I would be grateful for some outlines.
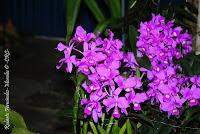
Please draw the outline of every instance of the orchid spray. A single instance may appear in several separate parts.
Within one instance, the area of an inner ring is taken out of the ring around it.
[[[76,82],[77,87],[75,95],[75,99],[77,102],[74,114],[77,115],[79,109],[83,109],[83,117],[87,120],[83,122],[80,132],[86,134],[88,129],[88,122],[93,133],[110,133],[112,128],[112,132],[118,133],[126,131],[131,133],[129,115],[132,112],[139,113],[143,112],[142,107],[143,104],[156,107],[162,112],[167,113],[168,117],[179,116],[182,110],[187,106],[192,107],[199,106],[200,96],[200,77],[198,76],[189,77],[180,73],[181,66],[174,64],[174,59],[180,59],[192,51],[191,42],[192,44],[192,37],[180,27],[175,27],[173,20],[167,22],[163,16],[153,14],[151,20],[146,22],[141,22],[140,27],[138,31],[140,34],[136,43],[137,49],[137,57],[147,56],[153,68],[149,69],[140,66],[137,61],[133,52],[126,52],[122,51],[123,44],[119,39],[115,39],[112,31],[108,30],[108,37],[104,39],[100,37],[100,32],[96,35],[92,33],[88,33],[80,26],[77,27],[74,37],[70,41],[68,45],[62,43],[58,43],[57,50],[64,53],[64,58],[61,59],[56,67],[58,70],[62,67],[69,73],[76,72],[77,79],[81,79]],[[74,132],[77,133],[77,121],[78,117],[74,115]],[[127,117],[125,122],[117,125],[118,129],[116,129],[116,124],[120,118],[123,118]],[[109,122],[104,118],[110,117]],[[139,74],[143,74],[143,76],[137,75]],[[118,128],[121,124],[121,129]]]

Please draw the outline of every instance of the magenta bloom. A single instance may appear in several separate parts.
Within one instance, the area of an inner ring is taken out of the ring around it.
[[[100,91],[95,91],[97,92],[93,92],[90,96],[90,100],[87,101],[84,99],[81,101],[83,105],[87,105],[86,106],[84,110],[85,117],[90,116],[88,115],[92,115],[93,119],[96,123],[98,122],[98,118],[101,118],[102,116],[102,107],[99,101],[105,97],[106,95],[107,94]]]
[[[185,99],[189,101],[188,103],[190,107],[191,105],[191,107],[196,105],[199,104],[200,94],[200,88],[199,88],[195,85],[194,85],[190,88],[192,89],[186,88],[182,90],[181,89],[181,93]]]
[[[63,64],[67,64],[66,71],[71,73],[72,72],[73,64],[76,64],[76,56],[75,55],[71,56],[70,56],[72,49],[73,45],[69,47],[66,47],[64,44],[60,43],[59,43],[57,47],[58,50],[60,51],[64,51],[65,57],[59,61],[59,64],[55,67],[58,69],[60,69]]]
[[[162,102],[160,106],[160,108],[163,112],[164,111],[168,112],[168,117],[170,117],[172,115],[179,115],[179,108],[181,108],[183,103],[185,102],[185,99],[182,98],[181,100],[179,96],[174,96],[173,99],[172,98],[170,102]]]
[[[120,118],[121,115],[119,109],[120,108],[122,113],[128,114],[127,113],[126,108],[130,107],[129,106],[128,102],[125,97],[119,97],[116,95],[111,96],[113,97],[108,97],[108,98],[103,100],[103,103],[106,107],[106,111],[109,112],[110,110],[110,109],[114,108],[114,112],[112,113],[113,117],[118,118]]]
[[[119,76],[115,78],[115,82],[118,84],[119,88],[121,88],[125,90],[127,92],[133,91],[133,88],[136,89],[140,88],[142,85],[142,83],[140,79],[136,77],[131,77],[131,75],[128,79],[121,77],[123,76]]]
[[[95,38],[95,35],[92,33],[86,33],[86,31],[80,26],[79,25],[76,29],[75,37],[72,39],[74,41],[81,42],[85,41],[83,42],[88,42],[89,41],[93,38]]]
[[[146,94],[144,93],[136,93],[135,95],[135,92],[131,92],[126,94],[126,99],[127,97],[128,102],[133,104],[133,108],[136,112],[137,111],[141,110],[140,103],[141,103],[147,100],[148,99]]]

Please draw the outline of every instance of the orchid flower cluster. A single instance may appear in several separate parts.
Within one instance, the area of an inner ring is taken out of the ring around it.
[[[119,39],[115,39],[112,31],[108,30],[108,38],[101,39],[100,32],[96,35],[92,33],[87,33],[80,25],[76,29],[75,36],[72,38],[67,46],[60,42],[57,47],[58,51],[63,52],[65,57],[59,61],[59,64],[55,67],[58,69],[65,65],[66,72],[72,73],[73,66],[77,68],[77,73],[81,73],[86,76],[86,80],[82,83],[82,87],[87,94],[84,99],[83,97],[80,103],[84,108],[84,116],[87,117],[92,116],[94,122],[98,122],[98,119],[101,118],[104,110],[108,113],[112,113],[112,116],[119,119],[122,114],[128,115],[127,108],[131,109],[135,111],[141,111],[141,103],[145,102],[151,105],[159,105],[161,111],[167,112],[168,116],[173,115],[179,115],[179,112],[187,102],[189,106],[194,106],[199,105],[200,95],[200,76],[194,76],[190,78],[178,73],[181,67],[173,64],[173,58],[179,59],[181,58],[192,50],[191,43],[191,37],[187,32],[183,32],[182,27],[177,27],[173,28],[174,21],[165,22],[165,18],[159,15],[152,15],[152,20],[147,22],[141,23],[139,31],[140,35],[138,38],[137,45],[138,51],[137,56],[140,57],[144,55],[148,56],[152,65],[152,69],[151,70],[140,67],[135,58],[133,52],[123,52],[121,49],[123,44]],[[142,78],[135,74],[138,70],[147,76],[148,82],[147,90],[143,89]],[[79,54],[74,55],[74,51]]]
[[[194,106],[200,103],[198,101],[200,98],[200,90],[199,86],[200,82],[200,76],[195,76],[191,78],[185,76],[179,73],[181,69],[181,67],[177,65],[174,65],[173,60],[175,59],[179,59],[191,52],[192,50],[191,43],[192,45],[192,37],[188,33],[183,31],[181,27],[174,27],[174,20],[165,23],[165,18],[159,15],[155,16],[153,13],[152,20],[140,24],[140,30],[139,28],[140,35],[136,45],[139,51],[138,55],[141,56],[145,54],[150,60],[152,66],[152,70],[140,69],[145,72],[146,72],[148,80],[149,80],[148,89],[146,93],[152,104],[160,104],[160,110],[168,112],[168,116],[173,115],[179,115],[180,109],[184,108],[183,105],[186,102],[188,102],[189,106]]]

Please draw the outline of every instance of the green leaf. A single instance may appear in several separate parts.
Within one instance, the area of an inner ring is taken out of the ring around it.
[[[98,24],[94,30],[94,33],[101,32],[99,33],[103,33],[103,31],[107,28],[110,23],[111,22],[107,20],[105,21],[104,21]]]
[[[88,130],[88,122],[86,122],[88,121],[84,122],[83,127],[83,134],[87,134]]]
[[[37,134],[35,133],[34,133],[28,130],[24,120],[22,116],[18,113],[14,111],[9,108],[8,108],[4,105],[0,104],[0,122],[1,124],[5,124],[6,116],[5,117],[6,113],[9,117],[9,122],[13,128],[12,130],[12,134]]]
[[[129,28],[129,40],[132,51],[136,54],[137,50],[136,52],[136,41],[138,34],[136,28],[132,25],[130,25]]]
[[[6,109],[9,111],[5,111],[6,108],[7,107],[1,104],[0,105],[0,123],[2,124],[6,123],[4,122],[6,119],[6,115],[5,117],[6,113],[9,117],[10,124],[16,127],[23,128],[27,128],[24,120],[22,116],[16,112],[11,110],[12,109]]]
[[[93,122],[90,121],[89,123],[92,130],[94,134],[98,134],[97,130]]]
[[[114,117],[112,116],[111,115],[109,122],[109,123],[106,129],[106,133],[109,134],[112,126],[113,124]]]
[[[133,117],[135,118],[133,119],[137,119],[140,123],[145,124],[151,127],[152,129],[154,126],[154,125],[150,119],[146,116],[142,114],[130,113],[130,120],[132,116]]]
[[[138,130],[140,134],[155,134],[153,132],[153,128],[147,125],[143,125],[138,129],[140,130]]]
[[[86,77],[86,76],[80,73],[77,75],[77,82],[76,82],[79,87],[85,79]]]
[[[169,20],[173,19],[175,15],[174,8],[170,6],[168,9],[167,16],[168,21]]]
[[[172,131],[173,127],[165,124],[160,124],[159,126],[154,133],[155,134],[168,134]]]
[[[184,3],[186,4],[186,6],[189,10],[190,11],[195,14],[197,15],[198,13],[198,9],[193,5],[188,2]]]
[[[120,129],[118,125],[118,121],[116,120],[113,125],[112,130],[112,134],[118,134]]]
[[[136,67],[136,77],[140,78],[140,72],[139,67]]]
[[[73,32],[74,27],[78,14],[80,6],[81,0],[65,0],[66,12],[66,18],[67,28],[67,32],[66,41],[68,42],[71,37],[72,32]]]
[[[14,129],[13,129],[11,134],[37,134],[30,131],[25,128],[20,128],[14,127]]]
[[[138,130],[137,126],[135,122],[131,121],[132,127],[133,125],[134,134],[137,134],[138,133],[137,129]]]
[[[120,4],[120,0],[107,0],[108,2],[111,14],[111,15],[113,18],[117,18],[121,16],[121,9]]]
[[[200,74],[200,65],[199,67],[200,63],[200,59],[199,61],[200,56],[198,56],[194,54],[188,54],[187,56],[180,60],[182,69],[184,74],[189,75],[187,76],[192,76],[196,74]]]
[[[106,134],[106,132],[98,123],[97,128],[99,132],[99,134]]]
[[[93,14],[97,21],[100,22],[104,21],[105,19],[105,18],[97,3],[95,0],[84,0],[85,3]]]
[[[79,103],[80,97],[79,96],[80,86],[77,85],[76,87],[76,91],[75,91],[73,103],[74,103],[73,106],[73,122],[74,134],[77,134],[77,122],[79,107]]]
[[[192,59],[189,57],[187,57],[181,60],[181,66],[184,74],[189,75],[187,76],[192,76],[193,72],[192,71],[192,66],[194,59],[193,57]]]
[[[193,75],[199,75],[200,73],[200,56],[198,55],[199,56],[195,55],[194,58],[194,60],[192,66]]]
[[[136,59],[139,65],[147,69],[151,69],[151,63],[149,59],[146,55],[143,55],[143,57],[136,57]]]
[[[102,21],[104,22],[99,23],[94,30],[95,35],[97,32],[103,33],[108,26],[112,28],[110,29],[114,29],[120,27],[115,25],[121,23],[122,19],[123,18],[111,18],[113,19],[109,19]]]
[[[102,115],[101,122],[102,120],[101,126],[103,127],[105,119],[105,115],[106,116],[104,112]]]
[[[195,18],[195,16],[183,8],[176,8],[176,14],[182,18],[183,18],[190,21],[194,23],[197,23],[197,18]]]
[[[189,108],[185,109],[183,113],[181,114],[180,119],[181,121],[182,119],[181,125],[182,123],[182,127],[185,127],[189,125],[189,123],[190,123],[196,119],[198,119],[196,118],[200,116],[200,108],[198,107],[192,107],[194,108]]]
[[[22,116],[16,112],[15,111],[11,111],[10,114],[10,120],[13,125],[17,127],[26,128],[26,125],[24,120]]]
[[[127,119],[126,122],[127,134],[133,134],[133,128],[132,127],[129,119]]]
[[[120,130],[119,134],[124,134],[126,130],[126,125],[127,127],[126,123],[127,122],[125,122]]]

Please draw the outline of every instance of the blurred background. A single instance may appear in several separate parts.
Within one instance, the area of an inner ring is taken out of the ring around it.
[[[72,82],[67,74],[55,69],[55,65],[62,56],[54,49],[59,41],[65,42],[67,38],[68,40],[74,31],[73,28],[76,26],[81,25],[88,31],[86,32],[98,31],[104,32],[107,27],[117,32],[116,36],[126,42],[127,34],[130,25],[132,25],[137,29],[139,25],[140,21],[148,20],[152,13],[160,13],[170,18],[177,18],[177,23],[187,28],[191,34],[196,35],[197,15],[197,1],[193,0],[188,1],[180,0],[143,0],[139,1],[135,0],[72,0],[0,0],[0,47],[1,69],[1,76],[3,76],[4,56],[4,50],[8,48],[10,52],[10,60],[9,64],[10,68],[10,108],[16,111],[22,115],[28,127],[32,131],[44,134],[64,134],[72,132],[71,116],[70,111],[71,111],[73,90],[74,87]],[[0,103],[5,105],[5,97],[2,90],[0,93]],[[9,133],[9,131],[4,131],[1,125],[0,134]],[[1,89],[3,89],[3,85],[4,77],[1,77]]]

